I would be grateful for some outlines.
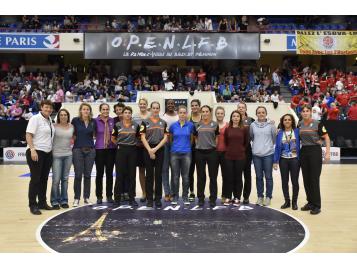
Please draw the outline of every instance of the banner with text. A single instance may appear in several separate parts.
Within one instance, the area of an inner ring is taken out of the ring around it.
[[[254,60],[259,59],[260,55],[259,48],[259,34],[239,33],[117,33],[85,33],[85,58],[88,59],[249,59]]]
[[[47,34],[25,33],[0,33],[0,50],[34,50],[39,51],[60,50],[60,34]]]
[[[357,54],[357,31],[296,31],[297,54],[314,55],[352,55]]]

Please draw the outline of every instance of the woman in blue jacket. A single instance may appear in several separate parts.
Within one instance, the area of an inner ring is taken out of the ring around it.
[[[300,143],[299,134],[299,130],[296,126],[295,118],[290,114],[286,114],[280,118],[280,129],[277,135],[276,139],[276,143],[274,157],[274,169],[277,170],[279,165],[281,176],[282,182],[282,186],[285,202],[281,207],[281,209],[289,208],[291,204],[293,210],[298,210],[297,201],[299,189],[299,182],[298,184],[300,166],[299,161]],[[292,181],[293,189],[292,203],[290,203],[289,188],[289,172]]]

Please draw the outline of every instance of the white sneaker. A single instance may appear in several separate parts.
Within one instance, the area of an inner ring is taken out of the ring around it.
[[[92,202],[87,198],[84,199],[84,204],[88,205],[92,205]]]
[[[240,206],[240,202],[241,203],[239,199],[237,198],[236,197],[233,201],[233,205],[236,206]]]
[[[74,207],[78,207],[79,205],[79,199],[74,199],[73,206]]]
[[[223,206],[229,206],[231,204],[231,200],[228,198],[226,198],[223,204],[225,205]]]
[[[256,205],[263,206],[263,199],[264,201],[263,197],[258,197],[256,204]]]
[[[271,200],[268,196],[266,199],[265,197],[264,204],[262,205],[266,206],[270,206],[271,202]]]

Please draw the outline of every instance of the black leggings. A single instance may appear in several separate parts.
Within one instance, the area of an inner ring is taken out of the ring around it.
[[[131,146],[127,145],[119,145],[119,149],[117,151],[115,163],[116,169],[116,175],[117,173],[116,180],[114,190],[114,195],[115,201],[120,201],[123,188],[123,181],[127,176],[129,184],[129,200],[134,200],[135,196],[136,184],[136,177],[137,149],[135,145]]]
[[[226,159],[227,177],[227,179],[225,189],[224,197],[227,198],[231,199],[233,193],[234,198],[236,198],[240,200],[243,188],[242,175],[242,174],[244,167],[245,161],[243,160],[230,160]]]
[[[249,143],[247,150],[246,151],[246,160],[244,166],[243,172],[244,176],[243,197],[246,200],[248,200],[250,196],[251,190],[251,185],[252,177],[251,172],[252,154],[252,149]]]
[[[293,187],[292,196],[292,200],[293,202],[297,202],[298,195],[299,191],[299,176],[300,166],[298,158],[282,158],[284,157],[280,158],[279,165],[282,182],[282,188],[285,200],[290,202],[289,187],[289,175],[290,173],[291,180]]]
[[[320,182],[320,176],[322,168],[322,150],[320,146],[316,145],[317,146],[302,146],[300,154],[300,161],[303,178],[305,191],[306,192],[307,200],[308,204],[316,208],[321,208]]]
[[[225,189],[227,185],[227,169],[226,165],[225,152],[221,152],[217,151],[218,161],[219,166],[221,167],[222,183],[222,197],[226,197],[225,194],[228,191]]]
[[[205,196],[204,191],[205,193],[206,179],[206,165],[207,163],[209,174],[210,182],[209,186],[210,194],[210,198],[209,196],[210,201],[216,201],[217,197],[217,185],[218,163],[218,159],[217,152],[214,148],[213,150],[196,150],[196,154],[197,176],[197,196],[199,200],[204,200]]]
[[[146,149],[144,155],[144,159],[146,171],[146,182],[145,186],[146,190],[146,197],[148,201],[153,201],[154,189],[154,182],[155,184],[155,200],[161,200],[162,196],[162,172],[164,153],[164,148],[162,147],[155,153],[156,157],[154,160],[150,158],[150,156]],[[156,146],[151,146],[152,149]]]
[[[96,163],[96,195],[97,199],[103,199],[103,179],[104,171],[105,169],[106,179],[106,197],[108,198],[112,198],[113,192],[113,170],[115,162],[116,153],[116,149],[97,149],[96,152],[95,165]]]
[[[52,152],[47,153],[42,151],[36,150],[38,157],[38,161],[36,162],[31,159],[31,153],[29,148],[26,152],[26,157],[27,163],[30,169],[31,177],[29,185],[29,190],[28,194],[29,202],[29,206],[31,207],[39,205],[44,205],[46,202],[47,183],[49,174],[52,164]],[[38,197],[38,203],[36,202]]]
[[[189,172],[189,181],[190,187],[189,185],[190,191],[190,192],[194,192],[194,174],[196,162],[195,159],[196,154],[195,145],[193,145],[191,149],[191,157],[192,155],[191,162]]]

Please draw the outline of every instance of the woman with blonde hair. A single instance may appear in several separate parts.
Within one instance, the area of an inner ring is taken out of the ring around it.
[[[142,191],[142,196],[140,200],[140,202],[145,202],[146,200],[145,179],[145,170],[144,155],[145,149],[143,144],[140,139],[138,139],[137,146],[137,165],[139,169],[139,178],[140,184]],[[133,115],[133,121],[134,121],[140,126],[142,123],[142,121],[149,118],[150,114],[148,110],[148,100],[145,98],[140,98],[138,103],[139,107],[139,111],[138,113]]]
[[[224,121],[225,115],[225,111],[224,107],[220,106],[218,106],[215,111],[215,114],[217,125],[218,123],[220,135],[218,137],[217,148],[218,162],[221,169],[222,181],[222,202],[224,202],[225,198],[224,193],[226,192],[225,189],[227,177],[226,174],[226,163],[225,156],[226,148],[224,140],[224,134],[226,129],[229,125],[228,123]]]
[[[90,195],[91,179],[91,174],[96,154],[95,150],[94,139],[96,127],[96,123],[93,118],[92,107],[86,103],[82,103],[79,108],[79,116],[72,119],[72,124],[74,127],[74,136],[73,157],[74,171],[75,175],[74,184],[74,191],[75,193],[73,207],[77,207],[79,203],[81,192],[82,177],[84,177],[84,190],[83,195],[85,204],[91,204],[89,200]]]

